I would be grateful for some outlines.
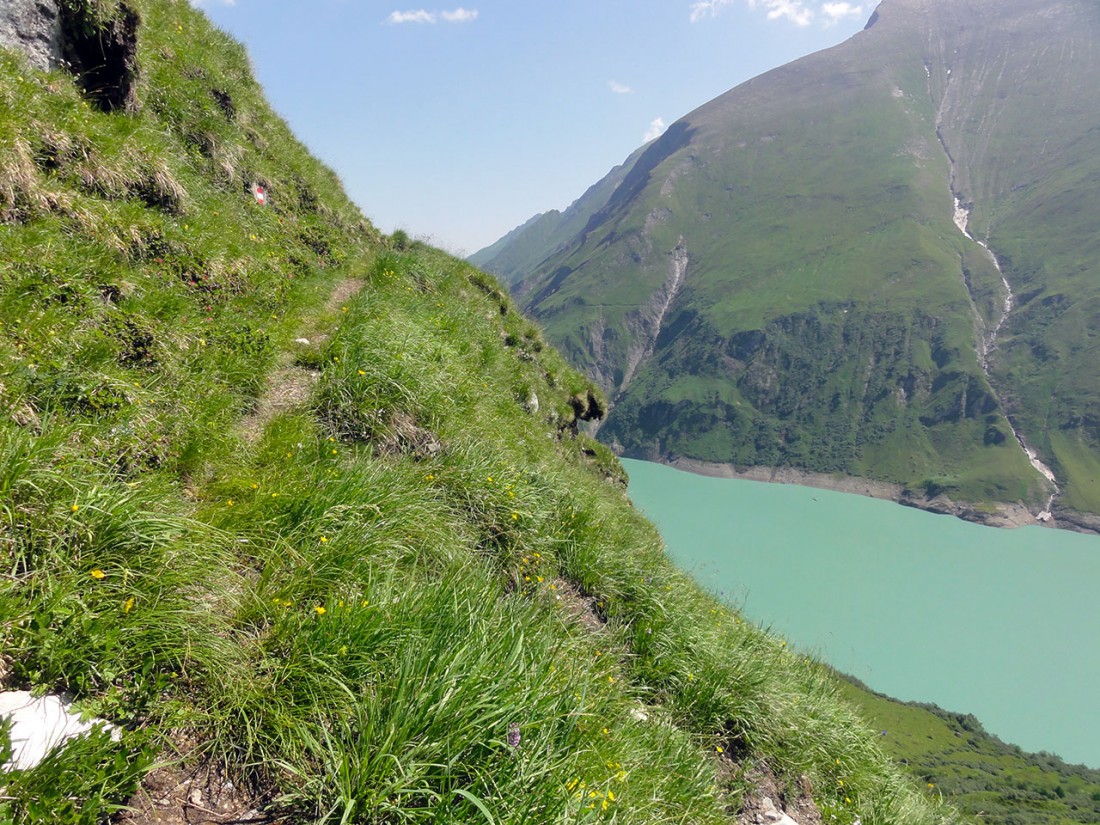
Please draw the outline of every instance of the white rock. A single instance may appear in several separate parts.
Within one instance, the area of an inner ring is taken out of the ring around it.
[[[307,338],[298,338],[294,339],[294,343],[302,345],[309,345],[311,341]]]
[[[98,725],[106,725],[112,732],[112,738],[118,739],[118,730],[108,723],[97,719],[82,721],[80,716],[70,711],[71,701],[61,696],[53,695],[34,697],[27,691],[0,692],[0,717],[11,720],[10,736],[14,756],[0,770],[29,769],[39,764],[51,750],[70,739],[87,734]]]
[[[767,821],[776,825],[799,825],[799,823],[786,814],[778,810],[772,800],[768,797],[763,797],[760,803]]]

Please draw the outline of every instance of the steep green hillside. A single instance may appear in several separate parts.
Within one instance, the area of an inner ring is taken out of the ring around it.
[[[867,29],[845,43],[747,82],[684,117],[641,154],[580,233],[527,272],[516,293],[572,361],[599,381],[614,403],[601,437],[631,457],[690,459],[741,465],[789,465],[823,473],[859,475],[903,484],[915,500],[940,495],[981,504],[1021,503],[1038,513],[1053,488],[1028,462],[1009,422],[1057,475],[1061,509],[1100,513],[1100,432],[1094,419],[1097,374],[1091,336],[1098,259],[1091,231],[1100,148],[1093,124],[1100,111],[1100,21],[1094,4],[1073,0],[1039,6],[1028,0],[883,0]],[[484,264],[494,272],[507,247]],[[956,224],[972,210],[967,236]],[[511,246],[536,241],[522,232]]]
[[[962,812],[984,821],[1011,825],[1093,823],[1100,821],[1100,771],[1067,764],[1057,757],[1049,754],[1027,754],[987,733],[973,716],[951,713],[934,706],[898,702],[875,693],[853,681],[844,683],[844,693],[860,710],[862,715],[880,732],[882,746],[929,790],[951,800]]]
[[[659,537],[623,497],[621,468],[606,449],[577,433],[578,420],[602,414],[600,395],[549,346],[489,277],[433,249],[379,236],[266,106],[242,51],[183,0],[65,0],[64,35],[92,56],[77,73],[35,71],[16,53],[0,52],[0,675],[3,688],[64,691],[119,728],[73,742],[35,768],[4,773],[0,821],[104,822],[129,801],[132,822],[265,819],[289,822],[728,822],[766,786],[786,807],[816,808],[829,823],[940,823],[954,814],[901,775],[822,669],[722,607],[666,562]],[[0,763],[10,746],[0,727]]]

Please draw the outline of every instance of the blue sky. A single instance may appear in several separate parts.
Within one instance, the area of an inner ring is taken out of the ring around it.
[[[383,232],[400,228],[459,254],[473,253],[540,211],[564,207],[662,128],[735,85],[801,56],[842,42],[864,26],[877,0],[487,0],[384,2],[373,0],[193,0],[222,28],[246,45],[270,101],[312,151],[339,173],[350,195]]]

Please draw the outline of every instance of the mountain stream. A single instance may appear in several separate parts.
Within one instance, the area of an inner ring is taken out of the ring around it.
[[[1001,312],[995,323],[982,338],[979,354],[979,362],[991,387],[993,383],[989,365],[989,356],[996,347],[997,339],[1014,306],[1014,293],[996,256],[984,241],[974,238],[968,229],[969,209],[962,204],[956,195],[954,201],[954,222],[964,236],[981,246],[995,267],[1004,287],[1005,295]],[[1059,491],[1056,477],[1051,469],[1039,459],[1037,452],[1029,446],[1011,419],[1006,415],[1014,436],[1026,455],[1032,467],[1054,486],[1046,508],[1035,517],[1040,521],[1049,521],[1052,517],[1053,503]]]

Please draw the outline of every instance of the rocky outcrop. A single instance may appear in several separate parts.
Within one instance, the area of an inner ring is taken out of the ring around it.
[[[59,0],[6,0],[0,6],[0,46],[21,51],[26,54],[29,62],[35,69],[46,70],[58,68],[62,65],[62,30]]]
[[[59,0],[6,0],[0,7],[0,46],[22,51],[33,68],[44,70],[63,68],[75,73],[88,98],[105,111],[123,110],[131,111],[136,107],[137,52],[137,30],[140,22],[138,13],[123,3],[107,18],[96,17],[82,4],[62,4]]]

